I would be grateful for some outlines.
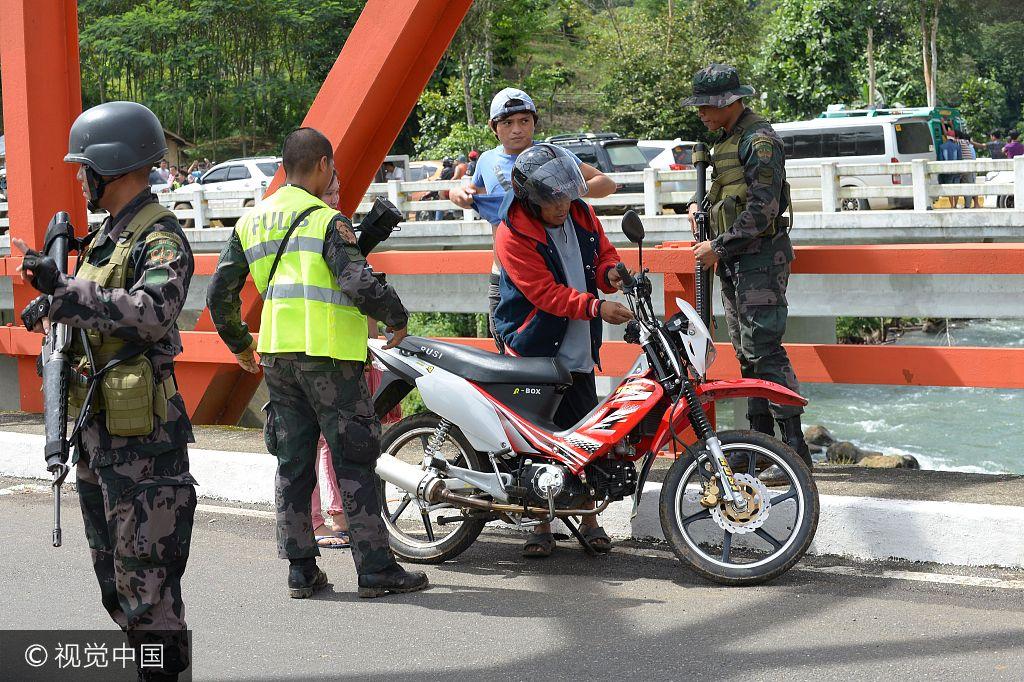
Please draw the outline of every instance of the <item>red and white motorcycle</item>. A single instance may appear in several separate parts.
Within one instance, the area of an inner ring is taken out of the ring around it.
[[[777,384],[759,380],[707,381],[706,373],[716,353],[707,327],[689,303],[676,299],[680,312],[664,322],[655,317],[647,269],[632,277],[620,263],[626,299],[636,318],[626,329],[626,339],[644,350],[619,386],[579,423],[563,431],[550,422],[572,375],[554,359],[512,357],[419,337],[407,337],[397,348],[383,351],[381,341],[371,341],[371,360],[386,371],[374,401],[379,415],[388,411],[415,387],[429,411],[402,419],[385,433],[376,470],[382,482],[383,512],[394,552],[406,561],[440,563],[468,549],[489,521],[500,520],[525,528],[559,518],[588,551],[592,551],[574,519],[606,510],[610,503],[632,496],[634,514],[656,455],[666,449],[680,453],[662,482],[659,507],[663,532],[678,558],[700,575],[726,585],[756,584],[779,576],[800,560],[813,538],[819,515],[818,493],[809,470],[794,451],[776,438],[748,430],[715,431],[703,406],[718,399],[762,397],[779,404],[805,404],[803,397]],[[623,218],[623,232],[642,249],[643,225],[631,211]],[[699,440],[688,447],[678,435],[690,426]],[[758,474],[774,466],[771,485],[762,481]]]

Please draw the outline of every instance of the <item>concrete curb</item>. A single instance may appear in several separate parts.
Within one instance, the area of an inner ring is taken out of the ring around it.
[[[1024,507],[938,501],[913,501],[822,494],[819,526],[809,554],[840,556],[864,560],[904,560],[956,565],[1024,568]],[[198,493],[203,497],[249,503],[273,504],[276,461],[265,453],[247,453],[194,449],[190,451],[191,470],[199,482]],[[612,537],[663,540],[658,509],[661,484],[648,482],[636,518],[630,519],[631,503],[628,499],[612,504],[601,517],[602,523]],[[0,431],[0,475],[49,480],[42,458],[43,436]]]

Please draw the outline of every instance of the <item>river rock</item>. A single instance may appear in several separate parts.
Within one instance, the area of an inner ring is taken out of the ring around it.
[[[858,463],[863,455],[862,451],[853,444],[845,441],[833,442],[827,449],[826,454],[826,461],[834,463]]]
[[[818,425],[810,425],[805,431],[805,440],[809,445],[813,445],[827,447],[836,442],[834,437],[824,426]]]
[[[914,456],[910,455],[901,455],[901,460],[902,458],[904,464],[901,468],[918,470],[921,468],[919,462]]]
[[[863,457],[858,463],[858,465],[873,468],[906,469],[920,469],[919,463],[914,457],[907,455],[894,455],[873,454]]]
[[[877,454],[879,455],[871,455],[863,457],[858,463],[861,466],[872,468],[894,469],[899,468],[903,468],[904,463],[901,457],[897,456]]]

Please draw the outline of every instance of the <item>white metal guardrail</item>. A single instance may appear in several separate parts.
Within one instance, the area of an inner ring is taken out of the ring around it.
[[[810,166],[790,166],[786,174],[793,188],[792,198],[798,211],[810,201],[820,205],[821,213],[832,213],[850,205],[847,200],[901,200],[915,211],[929,210],[940,196],[984,195],[986,209],[1017,207],[1024,205],[1024,160],[1023,156],[1012,160],[983,159],[951,162],[920,160],[901,163],[869,164],[842,164],[831,162]],[[667,213],[667,207],[686,204],[696,183],[696,170],[673,171],[648,168],[642,171],[608,174],[621,186],[642,187],[640,192],[619,192],[611,196],[588,201],[606,213],[633,208],[650,217]],[[208,227],[215,221],[229,225],[262,198],[264,188],[246,191],[207,190],[200,186],[196,190],[163,192],[158,196],[187,226]],[[462,181],[393,181],[370,184],[356,214],[368,211],[375,196],[386,197],[413,221],[420,212],[452,211],[464,221],[479,220],[474,211],[460,208],[447,199],[425,200],[423,194],[451,189]],[[974,183],[941,183],[942,175],[974,174]],[[8,223],[6,202],[0,202],[0,231],[6,230]],[[102,220],[104,214],[90,214],[90,224]]]

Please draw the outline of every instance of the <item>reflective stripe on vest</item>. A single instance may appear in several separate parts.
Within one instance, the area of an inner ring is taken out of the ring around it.
[[[301,352],[313,356],[362,361],[367,357],[367,321],[340,288],[322,255],[327,228],[331,229],[337,212],[301,188],[285,185],[238,221],[235,230],[247,259],[254,282],[264,301],[257,351],[261,353]],[[296,217],[313,204],[317,206],[294,230],[282,255],[272,283],[268,283],[269,272],[286,232]]]

